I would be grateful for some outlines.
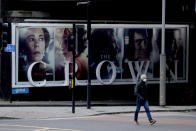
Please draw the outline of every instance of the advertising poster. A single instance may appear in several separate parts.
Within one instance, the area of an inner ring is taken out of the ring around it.
[[[92,85],[114,84],[135,84],[137,81],[141,73],[147,74],[149,83],[159,83],[160,71],[161,36],[161,25],[131,25],[93,24],[91,30],[91,62],[90,66],[91,72],[90,76],[92,81]],[[73,37],[73,24],[61,24],[21,23],[17,23],[12,25],[12,41],[16,46],[16,52],[12,52],[12,63],[13,61],[12,71],[13,87],[23,87],[46,86],[69,86],[69,78],[72,74],[73,58],[72,52],[70,48],[71,46],[71,37]],[[188,25],[166,25],[165,42],[166,68],[167,81],[172,82],[186,82],[188,79]],[[76,32],[75,36],[76,40],[75,70],[76,74],[76,85],[87,85],[88,73],[88,45],[86,25],[81,26],[81,23],[80,26],[76,26]]]
[[[23,27],[18,30],[19,31],[19,35],[18,56],[18,81],[24,82],[28,81],[27,74],[27,72],[31,64],[35,62],[44,62],[46,63],[46,67],[44,67],[44,64],[40,63],[34,64],[36,65],[32,68],[32,72],[33,80],[41,81],[41,80],[45,79],[47,73],[47,80],[53,80],[54,68],[54,63],[53,61],[49,59],[50,53],[49,49],[54,47],[54,37],[51,36],[55,33],[50,29],[46,28],[28,27]]]
[[[155,83],[159,83],[160,71],[160,64],[161,42],[161,27],[153,27],[148,26],[140,27],[135,26],[131,27],[127,26],[118,26],[108,27],[104,26],[104,28],[99,26],[92,28],[91,40],[92,42],[92,55],[93,61],[92,65],[93,69],[92,78],[97,79],[96,68],[97,70],[98,65],[102,64],[99,70],[100,79],[104,81],[111,80],[113,75],[115,74],[115,78],[114,83],[136,83],[141,73],[146,73],[150,82]],[[166,66],[166,72],[168,82],[178,82],[186,80],[187,74],[187,50],[188,46],[187,37],[187,27],[171,27],[166,28],[165,36],[166,36],[165,44]],[[115,65],[115,69],[116,70],[112,69],[112,65],[109,61]]]

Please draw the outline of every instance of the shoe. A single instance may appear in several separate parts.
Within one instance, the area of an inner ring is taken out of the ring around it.
[[[152,119],[151,121],[150,119],[150,125],[152,125],[156,123],[156,120]]]
[[[138,124],[139,126],[139,122],[135,120],[134,120],[137,126]]]

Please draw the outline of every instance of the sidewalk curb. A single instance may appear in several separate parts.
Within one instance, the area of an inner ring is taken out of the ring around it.
[[[112,114],[110,115],[115,114],[124,114],[131,113],[135,113],[135,111],[126,111],[122,112],[111,112],[99,113],[91,115],[88,116],[94,116],[105,115],[109,115]],[[149,112],[192,112],[196,111],[196,109],[187,109],[183,110],[152,110]],[[141,113],[145,113],[145,111],[140,111]]]

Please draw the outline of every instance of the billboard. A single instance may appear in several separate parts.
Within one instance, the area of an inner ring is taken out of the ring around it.
[[[161,25],[157,24],[156,25],[146,24],[141,25],[135,24],[136,25],[128,24],[92,24],[91,37],[91,61],[90,65],[91,73],[91,82],[93,85],[112,84],[135,84],[142,72],[147,74],[149,83],[159,83],[160,58],[161,44]],[[72,73],[72,53],[69,49],[69,39],[73,34],[73,24],[35,23],[12,23],[12,42],[16,47],[16,51],[12,53],[12,87],[64,86],[68,86],[70,73]],[[166,25],[166,35],[165,50],[167,61],[166,65],[167,71],[167,80],[170,82],[180,83],[188,81],[188,34],[189,30],[188,25]],[[86,26],[85,24],[77,24],[76,29],[76,85],[87,85],[88,73],[88,44]]]

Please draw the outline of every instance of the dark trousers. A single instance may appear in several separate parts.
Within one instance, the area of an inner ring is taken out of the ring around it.
[[[145,111],[147,115],[149,121],[152,120],[152,119],[149,108],[149,104],[148,100],[137,100],[136,103],[136,109],[134,119],[136,122],[138,120],[138,116],[141,106],[143,105],[145,109]]]

